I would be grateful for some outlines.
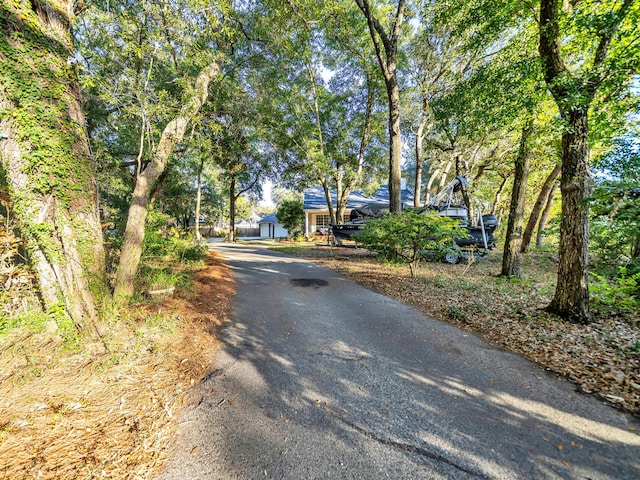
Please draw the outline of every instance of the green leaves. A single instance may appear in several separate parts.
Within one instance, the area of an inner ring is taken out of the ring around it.
[[[415,276],[418,265],[421,261],[429,257],[440,256],[455,248],[455,239],[464,235],[458,221],[447,217],[442,217],[430,212],[419,213],[413,210],[408,210],[400,214],[389,214],[379,219],[370,221],[356,238],[360,242],[368,249],[376,252],[383,258],[390,261],[398,261],[409,265],[412,276]]]
[[[278,209],[276,215],[278,220],[282,225],[286,229],[291,233],[300,230],[304,220],[303,203],[299,200],[285,200]]]

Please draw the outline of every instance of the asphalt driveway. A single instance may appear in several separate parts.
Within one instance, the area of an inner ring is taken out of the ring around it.
[[[519,356],[501,351],[468,333],[423,315],[417,310],[370,291],[308,261],[256,247],[216,244],[215,249],[226,257],[235,274],[238,287],[230,323],[221,333],[224,344],[208,378],[197,388],[192,405],[183,413],[174,450],[159,480],[180,479],[457,479],[478,478],[501,479],[640,479],[640,422],[589,396],[577,393],[572,385]]]

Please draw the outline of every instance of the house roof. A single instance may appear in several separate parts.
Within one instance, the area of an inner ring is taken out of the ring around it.
[[[389,192],[388,185],[382,185],[375,193],[373,197],[366,196],[361,192],[351,192],[349,195],[346,208],[351,209],[358,208],[370,203],[383,204],[389,204]],[[304,190],[304,210],[327,210],[328,208],[323,188],[320,186],[315,186]],[[412,206],[414,197],[411,190],[405,188],[401,190],[401,198],[404,207]],[[337,202],[336,190],[331,190],[332,201],[334,206]]]
[[[275,213],[271,213],[264,216],[258,221],[259,224],[270,223],[280,223]]]

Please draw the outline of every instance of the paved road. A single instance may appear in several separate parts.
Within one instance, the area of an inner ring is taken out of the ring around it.
[[[605,405],[593,397],[576,393],[571,385],[518,356],[497,350],[475,336],[424,316],[419,311],[365,289],[316,264],[257,247],[217,245],[234,270],[238,286],[230,325],[221,332],[224,344],[210,377],[199,388],[199,396],[182,416],[175,451],[159,480],[180,479],[477,479],[640,479],[640,426],[637,421]]]

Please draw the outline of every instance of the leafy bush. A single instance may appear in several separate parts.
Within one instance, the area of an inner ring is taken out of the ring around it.
[[[196,261],[202,259],[208,248],[206,244],[200,244],[195,241],[195,237],[191,234],[181,235],[179,231],[171,225],[170,219],[168,216],[158,212],[150,212],[145,229],[145,236],[143,244],[143,257],[172,257],[177,260],[182,261]]]
[[[376,252],[386,260],[405,263],[409,265],[411,275],[415,278],[419,262],[429,256],[438,255],[444,255],[452,250],[457,249],[454,239],[462,235],[458,220],[438,216],[430,212],[420,214],[412,210],[399,214],[390,214],[378,219],[370,221],[355,238],[368,249]]]
[[[294,232],[301,229],[300,228],[304,222],[304,214],[303,205],[300,200],[288,200],[283,202],[277,211],[276,216],[281,225],[290,232]]]
[[[615,279],[609,279],[604,276],[591,272],[591,274],[595,279],[590,285],[590,289],[596,301],[603,305],[629,311],[640,309],[640,272],[630,274],[625,267],[619,267],[619,276]]]

